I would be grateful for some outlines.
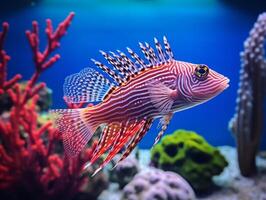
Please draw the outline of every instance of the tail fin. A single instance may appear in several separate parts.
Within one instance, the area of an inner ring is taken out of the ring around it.
[[[80,109],[58,109],[50,111],[54,116],[54,121],[56,125],[56,126],[62,134],[64,147],[65,151],[68,156],[75,156],[81,152],[81,151],[85,146],[91,138],[97,127],[94,126],[90,124],[88,119],[90,114],[87,111],[88,108],[82,108]],[[84,114],[85,113],[86,110],[86,119]]]

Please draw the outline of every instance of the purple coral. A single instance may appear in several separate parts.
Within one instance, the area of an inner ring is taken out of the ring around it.
[[[132,181],[123,189],[123,195],[122,199],[125,200],[157,200],[155,199],[162,200],[190,200],[195,199],[195,194],[191,187],[182,177],[177,174],[173,172],[167,172],[157,169],[152,168],[148,170],[143,171],[136,175]]]
[[[261,137],[263,125],[263,102],[265,94],[266,62],[264,58],[264,44],[266,37],[266,12],[259,15],[258,19],[254,26],[250,32],[249,36],[244,43],[244,50],[241,54],[241,61],[242,63],[240,73],[240,77],[236,109],[236,113],[229,123],[229,127],[236,137],[237,143],[239,165],[242,175],[249,176],[256,172],[255,158]]]

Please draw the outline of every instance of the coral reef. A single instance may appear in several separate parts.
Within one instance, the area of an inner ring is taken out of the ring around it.
[[[46,111],[46,113],[51,106],[52,104],[52,90],[45,86],[37,92],[39,97],[37,101],[37,111],[42,112]],[[11,109],[12,105],[13,105],[12,100],[8,94],[6,93],[2,93],[4,94],[0,94],[0,114]],[[27,87],[27,82],[25,81],[17,84],[19,84],[19,89],[21,90],[25,90],[26,85]]]
[[[37,111],[40,112],[47,112],[51,106],[52,104],[52,90],[46,86],[43,87],[43,88],[38,91],[38,97],[39,95],[37,102]],[[27,85],[27,81],[22,81],[24,82],[19,83],[20,89],[21,90],[25,90]]]
[[[38,96],[39,94],[39,98],[37,102],[38,107],[40,112],[46,111],[47,112],[51,106],[52,104],[52,90],[47,87],[43,88],[43,89],[39,91]]]
[[[213,186],[212,177],[221,173],[227,164],[227,162],[224,157],[220,153],[218,149],[208,144],[205,139],[194,132],[183,130],[176,130],[172,135],[167,135],[163,138],[159,144],[155,145],[151,152],[151,165],[166,171],[173,171],[183,176],[192,186],[197,192],[204,192]]]
[[[244,50],[241,54],[241,59],[242,65],[241,65],[238,95],[236,102],[237,103],[236,112],[234,116],[229,123],[229,127],[236,137],[237,144],[239,165],[242,175],[249,176],[256,173],[256,167],[255,158],[258,150],[263,129],[263,106],[265,93],[266,61],[264,57],[264,46],[266,35],[266,13],[264,13],[259,16],[257,21],[250,32],[249,36],[244,43]]]
[[[117,182],[119,186],[120,190],[121,189],[132,180],[133,177],[137,174],[139,170],[138,161],[133,156],[129,156],[131,157],[128,157],[124,160],[119,163],[115,168],[110,171],[109,176],[109,180],[112,182]]]
[[[23,77],[19,74],[7,81],[7,65],[10,58],[4,50],[4,43],[9,27],[8,23],[3,23],[3,30],[0,34],[0,94],[7,96],[11,99],[12,103],[7,112],[3,113],[0,119],[0,199],[72,199],[78,196],[79,192],[86,186],[88,182],[90,187],[96,187],[90,190],[95,195],[100,193],[95,193],[95,188],[99,190],[104,188],[102,187],[104,179],[99,176],[97,182],[90,184],[95,180],[88,180],[88,175],[89,171],[83,171],[84,163],[90,159],[96,145],[96,141],[92,148],[88,148],[76,157],[72,158],[68,158],[59,151],[57,147],[62,145],[60,136],[49,119],[38,121],[41,118],[37,111],[37,103],[42,95],[42,91],[45,87],[45,83],[36,84],[41,73],[53,65],[59,58],[59,54],[51,55],[52,52],[60,46],[60,40],[65,34],[73,18],[74,13],[70,13],[68,17],[53,31],[52,22],[48,18],[46,32],[48,40],[48,44],[43,52],[39,51],[39,46],[38,25],[36,21],[32,22],[33,27],[33,31],[25,31],[33,53],[33,58],[35,66],[35,71],[30,80],[25,83],[23,87],[17,82]]]
[[[212,188],[215,189],[210,192],[212,193],[207,193],[199,194],[196,199],[203,200],[259,200],[257,199],[264,200],[266,196],[266,183],[265,185],[266,177],[266,158],[257,155],[256,161],[258,169],[258,173],[256,177],[250,178],[243,177],[240,173],[238,165],[237,156],[237,151],[235,147],[227,146],[220,146],[216,148],[218,148],[220,152],[228,161],[228,166],[224,169],[222,173],[214,177],[213,176],[213,180],[218,187]],[[117,183],[110,183],[108,189],[101,193],[97,200],[115,200],[122,199],[122,195],[124,195],[124,199],[126,198],[124,192],[119,189]],[[139,164],[141,167],[141,169],[148,170],[150,169],[149,165],[150,155],[150,150],[140,149],[139,152]],[[135,197],[135,199],[141,199],[140,195],[132,195],[132,198]]]
[[[157,200],[155,199],[162,200],[190,200],[195,199],[195,194],[190,186],[182,177],[175,173],[171,172],[167,172],[157,169],[152,169],[151,169],[138,173],[131,182],[124,187],[122,199],[127,200]]]

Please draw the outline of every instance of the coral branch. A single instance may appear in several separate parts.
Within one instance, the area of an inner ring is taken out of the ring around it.
[[[9,28],[9,24],[6,22],[5,21],[2,25],[3,30],[4,31],[0,32],[0,50],[3,50],[4,42]]]
[[[42,52],[39,51],[39,35],[38,24],[35,20],[32,24],[32,31],[26,31],[26,34],[33,52],[33,58],[35,63],[35,67],[37,72],[42,71],[48,68],[58,60],[61,57],[57,54],[53,56],[47,61],[50,55],[54,50],[60,46],[60,39],[65,35],[68,28],[71,23],[74,16],[74,14],[72,11],[64,21],[60,23],[55,32],[53,32],[53,28],[52,23],[50,19],[47,19],[46,36],[47,34],[48,43],[44,51]]]
[[[33,58],[35,65],[35,72],[29,81],[27,85],[25,94],[23,98],[22,104],[26,103],[29,98],[30,98],[40,90],[44,86],[39,86],[39,88],[32,89],[34,84],[36,84],[37,81],[39,77],[42,72],[50,67],[60,58],[59,54],[53,55],[55,56],[50,57],[53,51],[60,46],[60,39],[65,35],[68,28],[71,23],[74,16],[75,15],[72,11],[64,21],[60,23],[55,32],[53,32],[53,28],[52,23],[50,19],[47,20],[46,35],[47,33],[48,43],[44,51],[42,53],[39,49],[39,32],[38,23],[35,21],[33,21],[32,26],[32,31],[27,30],[26,35],[27,37],[33,53]]]
[[[258,150],[263,128],[263,103],[265,95],[266,65],[266,60],[264,60],[264,43],[266,39],[266,13],[262,13],[259,17],[253,28],[250,32],[249,36],[244,43],[244,50],[241,54],[241,58],[242,64],[240,72],[240,77],[236,109],[236,113],[229,123],[229,127],[235,135],[237,142],[239,165],[242,175],[249,176],[256,173],[255,157]]]
[[[4,44],[7,34],[9,28],[9,24],[6,22],[5,21],[2,25],[3,30],[4,31],[0,32],[0,94],[1,94],[5,93],[3,92],[11,88],[21,79],[21,75],[19,74],[15,75],[11,80],[7,81],[7,64],[10,59],[10,58],[4,50]]]
[[[62,141],[52,123],[49,119],[49,114],[45,113],[48,118],[45,122],[40,122],[41,114],[37,113],[37,104],[40,97],[41,90],[45,87],[45,83],[37,84],[38,79],[43,71],[50,67],[60,58],[59,53],[51,57],[51,53],[60,46],[60,40],[65,34],[75,14],[71,13],[53,32],[53,28],[51,20],[47,20],[47,25],[46,32],[48,39],[48,43],[43,53],[39,49],[39,30],[37,21],[32,22],[32,31],[27,31],[26,34],[33,52],[33,58],[35,65],[35,71],[31,78],[23,85],[17,81],[22,78],[19,74],[7,81],[7,63],[10,58],[5,52],[3,48],[8,29],[8,23],[3,23],[3,32],[0,32],[0,93],[12,100],[11,109],[5,110],[9,117],[0,116],[0,199],[71,199],[80,192],[81,188],[88,178],[84,175],[83,166],[91,157],[97,143],[96,141],[92,148],[88,148],[82,153],[75,158],[67,158],[63,155],[62,148]],[[106,186],[92,184],[92,187],[103,188]],[[77,107],[83,105],[74,105]]]

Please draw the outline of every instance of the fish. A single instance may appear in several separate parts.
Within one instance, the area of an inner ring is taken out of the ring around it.
[[[184,110],[206,102],[219,94],[229,86],[229,79],[223,75],[215,71],[204,64],[195,64],[188,62],[180,61],[175,59],[169,43],[164,35],[162,44],[154,37],[155,49],[148,43],[139,43],[140,50],[143,54],[142,57],[127,46],[127,54],[119,50],[107,52],[100,50],[100,52],[107,62],[108,66],[94,59],[91,59],[95,66],[85,68],[79,72],[66,77],[63,87],[64,94],[64,98],[67,103],[94,103],[94,105],[85,108],[71,109],[56,109],[51,111],[55,116],[55,123],[62,135],[64,147],[66,154],[70,156],[76,156],[81,152],[92,137],[99,126],[104,127],[97,145],[93,153],[91,160],[87,163],[84,169],[93,164],[101,157],[107,153],[107,155],[93,175],[94,175],[107,165],[123,148],[125,150],[116,165],[127,157],[149,130],[155,119],[159,118],[159,132],[154,142],[154,145],[158,143],[166,130],[175,112]]]

